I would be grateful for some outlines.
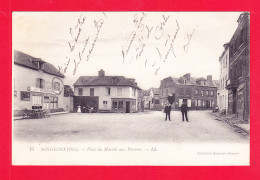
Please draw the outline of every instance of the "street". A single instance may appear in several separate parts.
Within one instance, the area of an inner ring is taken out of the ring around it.
[[[127,114],[105,113],[95,113],[91,114],[75,113],[55,115],[48,118],[40,119],[31,119],[17,120],[13,121],[13,135],[14,141],[39,142],[69,142],[108,141],[137,142],[161,142],[172,143],[177,142],[182,143],[210,142],[215,143],[219,142],[232,143],[249,143],[249,137],[236,133],[232,127],[223,122],[216,120],[216,117],[212,116],[209,111],[190,111],[188,115],[190,122],[182,122],[180,111],[171,111],[171,121],[165,121],[165,114],[159,111],[148,111],[139,113]]]

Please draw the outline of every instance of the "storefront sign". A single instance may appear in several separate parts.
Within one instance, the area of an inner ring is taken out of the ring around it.
[[[52,81],[52,91],[56,94],[60,94],[62,91],[64,87],[63,88],[63,84],[62,80],[56,77],[54,77]]]
[[[21,91],[21,100],[28,101],[30,101],[30,92],[25,91]]]

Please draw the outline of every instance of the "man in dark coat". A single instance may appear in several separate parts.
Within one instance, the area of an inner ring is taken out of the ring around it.
[[[183,102],[181,106],[182,117],[182,121],[184,121],[184,116],[185,114],[186,121],[189,122],[187,115],[187,111],[189,111],[186,101],[183,100]]]
[[[171,105],[170,104],[166,104],[164,108],[164,113],[165,111],[166,115],[165,121],[167,121],[167,115],[170,122],[171,121],[170,116],[171,109]]]

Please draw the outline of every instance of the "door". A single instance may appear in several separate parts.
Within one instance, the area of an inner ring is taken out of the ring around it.
[[[232,113],[235,114],[237,113],[237,92],[235,89],[233,92],[233,106]]]
[[[130,101],[126,101],[126,113],[130,113]]]
[[[206,108],[207,110],[210,106],[209,101],[206,101]]]

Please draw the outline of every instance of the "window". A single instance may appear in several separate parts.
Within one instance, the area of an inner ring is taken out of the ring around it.
[[[123,101],[119,101],[118,104],[118,108],[121,109],[123,108]]]
[[[198,105],[198,100],[195,100],[195,107],[199,106]]]
[[[159,104],[159,99],[155,99],[154,102],[154,104]]]
[[[136,89],[134,88],[132,88],[132,96],[136,97],[134,96],[136,96]]]
[[[210,95],[213,96],[214,96],[214,91],[210,91]]]
[[[118,105],[116,101],[114,101],[112,105],[113,108],[116,109],[117,109],[117,105]]]
[[[184,83],[185,85],[187,80],[185,79],[184,79],[183,83],[184,81]]]
[[[44,99],[44,109],[50,109],[49,104],[50,104],[49,101],[50,103],[50,98],[47,96],[45,96]]]
[[[78,88],[78,95],[81,96],[83,95],[83,89],[82,88]]]
[[[90,96],[94,96],[94,88],[90,88]]]
[[[110,95],[111,91],[110,87],[107,87],[107,95]]]
[[[195,95],[198,95],[199,91],[198,93],[198,90],[195,90]]]
[[[36,87],[39,88],[44,88],[44,80],[40,78],[37,78],[36,83]]]
[[[228,57],[226,54],[226,66],[227,68]]]
[[[201,106],[201,100],[198,100],[198,106]]]
[[[50,108],[53,109],[57,109],[58,107],[58,97],[51,97],[50,100],[51,98],[50,104]]]
[[[123,88],[119,87],[117,89],[117,96],[122,96],[122,89]]]
[[[201,96],[203,96],[203,90],[201,90]]]
[[[107,101],[103,101],[103,107],[107,107]]]
[[[38,95],[33,95],[32,98],[32,102],[33,106],[42,106],[42,96]]]
[[[206,91],[206,96],[208,96],[209,95],[209,91]]]
[[[203,100],[202,102],[202,106],[205,107],[206,105],[206,101]]]

